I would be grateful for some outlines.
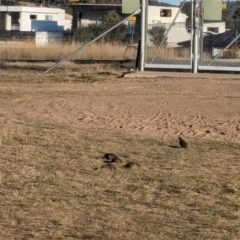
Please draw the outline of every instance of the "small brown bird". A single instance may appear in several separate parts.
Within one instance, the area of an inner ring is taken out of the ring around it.
[[[134,162],[128,162],[124,167],[128,169],[135,168],[140,168],[140,165],[138,163]]]
[[[116,168],[113,164],[109,163],[109,164],[104,165],[100,168],[103,169],[116,170]]]
[[[113,163],[122,163],[123,162],[122,159],[121,159],[119,157],[112,159],[111,163],[112,162]]]
[[[104,158],[110,161],[111,161],[115,158],[119,158],[118,157],[116,154],[112,153],[106,153],[104,156]]]
[[[179,136],[179,143],[181,148],[187,148],[188,146],[187,142],[184,140],[182,140],[184,139]]]

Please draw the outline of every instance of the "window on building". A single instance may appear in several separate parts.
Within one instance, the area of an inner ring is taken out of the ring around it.
[[[30,19],[35,20],[33,19],[37,19],[37,15],[30,15]]]
[[[45,20],[52,21],[53,17],[52,19],[52,15],[45,15]]]
[[[207,30],[208,31],[214,32],[215,33],[219,33],[219,28],[217,27],[208,27]]]
[[[11,13],[11,24],[15,26],[19,26],[20,13],[18,12],[13,12],[15,13]]]
[[[170,9],[160,9],[160,17],[171,17],[172,15],[172,10]]]

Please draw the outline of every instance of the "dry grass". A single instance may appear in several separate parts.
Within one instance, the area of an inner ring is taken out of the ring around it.
[[[118,131],[96,129],[92,130],[76,129],[70,125],[58,124],[51,124],[45,121],[14,116],[0,115],[0,207],[1,211],[0,239],[127,239],[240,239],[240,177],[239,173],[240,165],[240,147],[238,143],[206,141],[195,139],[191,140],[189,149],[180,149],[168,146],[178,144],[176,140],[163,141],[155,139],[129,136]],[[49,95],[56,95],[48,91],[48,83],[55,84],[56,89],[60,84],[86,82],[90,84],[86,78],[82,78],[68,71],[63,79],[60,75],[53,74],[45,75],[44,79],[40,79],[40,74],[34,69],[25,71],[22,65],[14,73],[7,69],[1,70],[1,78],[0,99],[4,102],[30,95],[32,89],[36,89],[40,83],[47,88],[39,88],[38,95],[44,98],[47,90]],[[142,165],[140,170],[127,170],[118,165],[117,171],[108,171],[94,170],[103,164],[101,157],[104,152],[115,152],[125,161],[136,161]],[[106,71],[105,66],[96,66],[91,70],[96,72],[92,77],[97,81],[106,81],[99,72],[107,72],[111,78],[115,78],[121,71],[110,68]],[[25,92],[8,89],[9,81],[18,86],[25,86]],[[84,94],[70,85],[68,94]]]
[[[0,59],[45,59],[43,60],[50,59],[57,60],[62,59],[83,45],[82,43],[66,44],[57,44],[49,45],[38,47],[33,43],[20,42],[14,43],[14,46],[11,42],[5,45],[0,45]],[[72,59],[121,59],[125,58],[130,59],[135,59],[137,54],[137,46],[135,46],[127,49],[127,45],[116,43],[94,43],[79,53],[72,57]],[[185,48],[179,48],[175,49],[163,47],[159,51],[155,60],[166,60],[179,59],[183,58],[186,59],[190,59],[190,50]],[[157,47],[148,47],[147,52],[147,56],[150,60],[156,51]],[[211,55],[208,53],[204,53],[204,59],[211,59]]]
[[[77,132],[69,127],[52,125],[40,122],[36,123],[28,122],[16,123],[2,117],[0,127],[1,137],[0,141],[1,157],[1,199],[0,204],[1,210],[0,239],[28,239],[32,238],[43,239],[193,239],[239,239],[239,212],[240,208],[239,199],[239,145],[196,141],[192,142],[189,150],[169,148],[167,143],[151,139],[142,139],[125,136],[117,132]],[[107,151],[114,151],[126,161],[134,160],[141,164],[141,171],[131,171],[118,167],[116,171],[96,171],[94,167],[99,167],[103,164],[100,158]]]
[[[43,72],[52,66],[54,63],[35,64],[31,64],[24,62],[17,62],[15,63],[3,63],[0,65],[1,69],[1,77],[0,82],[8,82],[31,83],[45,83],[50,82],[63,83],[61,82],[78,83],[85,82],[92,83],[96,81],[103,81],[107,78],[114,76],[115,77],[121,77],[123,70],[127,70],[121,66],[116,65],[92,64],[94,65],[88,64],[81,65],[70,63],[72,62],[66,62],[56,68],[46,75],[43,75]],[[9,93],[4,91],[1,94],[6,97],[10,97]],[[133,63],[126,69],[131,69]]]
[[[51,44],[44,46],[37,46],[33,43],[28,43],[22,42],[24,43],[16,43],[13,45],[6,44],[0,46],[1,59],[44,59],[52,59],[57,60],[61,59],[65,57],[79,48],[83,45],[83,43],[67,44]],[[115,43],[96,43],[91,45],[79,53],[72,57],[72,59],[123,59],[125,50],[128,46]],[[131,59],[136,59],[136,50],[131,48],[127,53],[127,57]]]
[[[191,50],[187,48],[172,48],[162,47],[157,53],[155,60],[165,60],[182,59],[190,59],[191,54]],[[158,47],[154,46],[155,47],[148,47],[147,50],[147,58],[150,59],[154,56],[156,51]],[[206,59],[211,59],[211,53],[205,52],[203,54],[203,58]]]

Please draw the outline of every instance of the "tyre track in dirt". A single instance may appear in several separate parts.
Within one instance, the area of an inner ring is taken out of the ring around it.
[[[225,140],[240,142],[240,94],[236,92],[238,88],[226,85],[207,85],[195,84],[192,90],[188,82],[179,82],[176,87],[171,81],[163,84],[154,82],[154,84],[128,82],[128,84],[119,82],[115,83],[101,83],[93,85],[74,85],[74,95],[71,94],[73,86],[66,86],[49,89],[49,93],[44,95],[41,89],[37,91],[32,90],[27,96],[17,97],[11,100],[2,100],[0,104],[0,114],[15,118],[24,117],[30,120],[36,121],[40,120],[46,122],[64,124],[77,128],[104,128],[121,130],[129,134],[160,138],[176,138],[181,132],[185,137],[194,138],[200,138],[225,141]],[[64,95],[64,92],[62,88],[69,93]],[[57,91],[61,92],[62,98],[58,92]],[[207,88],[212,87],[211,91]],[[231,94],[233,90],[233,99]]]

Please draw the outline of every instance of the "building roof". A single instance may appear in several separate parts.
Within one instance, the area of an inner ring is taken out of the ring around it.
[[[3,12],[24,12],[37,13],[41,12],[42,13],[64,13],[65,11],[65,10],[58,8],[39,7],[35,6],[36,7],[27,6],[0,6],[0,11]]]
[[[73,9],[73,11],[76,11],[84,13],[93,12],[106,12],[114,10],[118,13],[121,13],[122,11],[122,5],[120,4],[92,4],[76,3],[72,3],[71,6]]]
[[[209,35],[204,37],[203,40],[203,45],[206,47],[224,48],[225,47],[233,41],[236,36],[236,31],[226,31],[226,32],[218,34]],[[187,46],[188,46],[190,45],[190,41],[186,41],[178,43],[178,45]],[[238,39],[237,42],[238,45],[240,45],[240,39]]]
[[[236,31],[228,31],[226,32],[214,35],[211,35],[204,37],[204,45],[208,46],[217,47],[225,47],[233,41],[236,36]],[[240,43],[240,39],[238,39],[238,44]]]

